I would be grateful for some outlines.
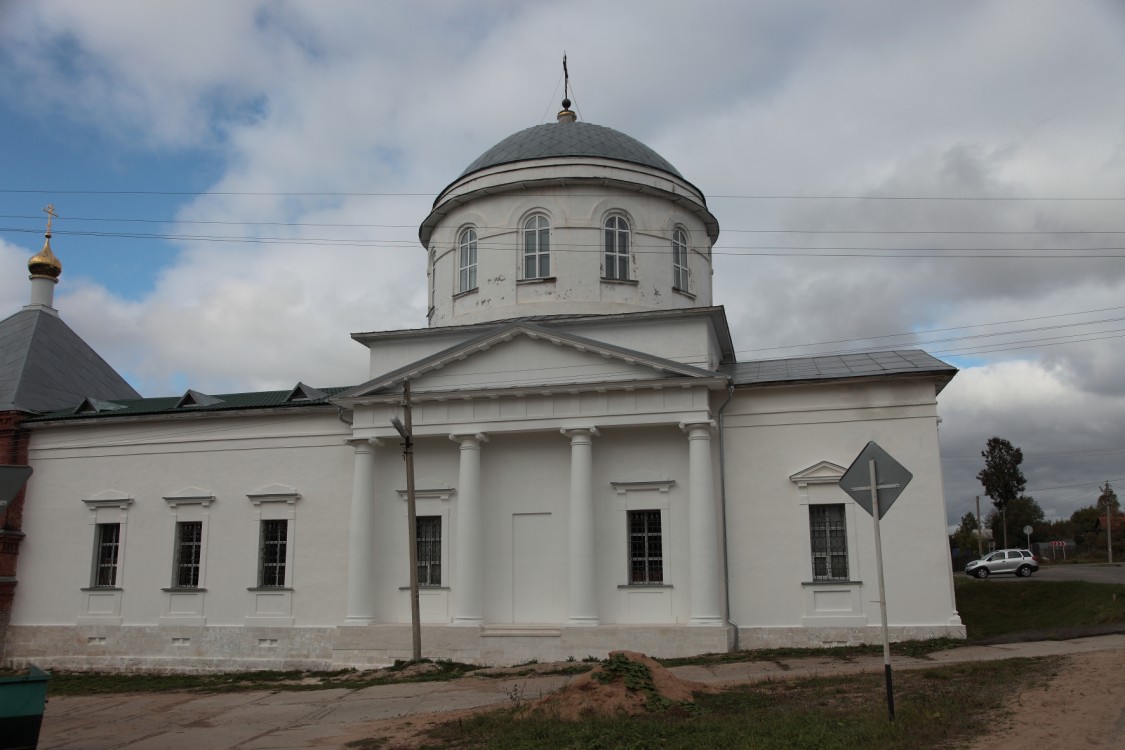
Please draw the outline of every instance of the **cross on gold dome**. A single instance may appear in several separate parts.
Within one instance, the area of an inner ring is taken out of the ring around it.
[[[48,204],[42,211],[48,215],[46,230],[48,236],[51,232],[53,218],[57,218],[58,216],[54,209],[53,204]]]

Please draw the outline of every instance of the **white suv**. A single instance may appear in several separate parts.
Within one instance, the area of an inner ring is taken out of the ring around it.
[[[980,579],[987,578],[990,574],[1011,573],[1021,577],[1026,577],[1039,570],[1039,562],[1029,549],[1006,549],[996,551],[980,559],[968,563],[965,568],[965,573]]]

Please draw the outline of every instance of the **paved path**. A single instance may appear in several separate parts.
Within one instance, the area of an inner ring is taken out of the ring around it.
[[[361,736],[366,725],[383,719],[509,703],[513,694],[529,700],[563,686],[570,677],[554,676],[499,679],[469,676],[452,682],[399,684],[364,688],[285,692],[262,691],[216,694],[168,693],[52,698],[47,705],[39,747],[43,749],[101,750],[112,748],[167,750],[272,750],[284,748],[340,748],[347,739]],[[881,655],[846,661],[821,657],[672,668],[680,678],[713,684],[729,684],[780,678],[882,671]],[[1062,641],[1048,641],[964,647],[933,653],[927,660],[895,657],[895,670],[930,667],[939,664],[1125,649],[1125,633]]]

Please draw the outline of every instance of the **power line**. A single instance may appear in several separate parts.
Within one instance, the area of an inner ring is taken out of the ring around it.
[[[1125,196],[970,196],[910,195],[865,195],[833,194],[817,195],[779,194],[718,194],[708,195],[713,199],[819,201],[833,200],[848,201],[890,201],[987,202],[1114,202],[1125,201]],[[411,192],[373,191],[184,191],[162,190],[119,190],[0,188],[0,194],[75,195],[142,195],[165,196],[220,196],[305,197],[427,197],[436,195],[441,191]]]
[[[828,247],[784,246],[750,246],[726,245],[724,249],[711,249],[712,256],[741,257],[795,257],[824,258],[864,257],[903,260],[916,259],[945,259],[992,260],[1013,259],[1033,260],[1042,259],[1108,259],[1125,257],[1125,246],[1113,246],[1070,248],[888,248],[857,246]],[[330,238],[268,237],[150,233],[104,232],[55,229],[52,233],[57,236],[79,236],[107,238],[245,244],[380,248],[420,247],[414,240],[366,240]],[[603,252],[602,244],[556,243],[551,252]],[[661,246],[636,244],[630,249],[633,254],[671,254],[672,249]],[[486,250],[518,252],[521,248],[509,243],[500,244],[478,241],[478,248]],[[43,230],[0,226],[0,231],[23,234],[39,234]]]
[[[771,234],[849,235],[943,235],[966,236],[1036,236],[1125,234],[1125,229],[1085,230],[996,230],[934,229],[799,229],[795,228],[775,229],[760,228],[750,229],[723,227],[722,233]],[[96,217],[63,215],[59,218],[66,221],[116,223],[169,224],[236,226],[274,226],[330,228],[372,228],[417,229],[417,224],[341,223],[262,221],[251,220],[235,221],[178,219],[151,219],[124,217]],[[1,219],[24,219],[41,222],[42,217],[37,215],[9,214],[0,214]],[[634,227],[635,232],[663,232],[664,228],[644,228]],[[482,225],[478,228],[491,230],[512,229],[508,225],[498,226]]]

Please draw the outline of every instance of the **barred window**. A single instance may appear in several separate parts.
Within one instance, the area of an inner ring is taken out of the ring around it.
[[[686,232],[681,228],[677,227],[672,235],[673,288],[682,291],[689,291],[688,249]]]
[[[663,567],[661,513],[659,510],[628,511],[627,520],[629,531],[629,553],[630,557],[629,584],[652,584],[663,583]]]
[[[259,587],[284,587],[286,584],[287,520],[262,520],[261,528],[259,574]]]
[[[530,217],[524,222],[523,237],[523,252],[524,266],[523,275],[525,279],[546,278],[551,276],[550,259],[550,228],[548,218],[540,213]]]
[[[458,267],[459,271],[459,282],[458,291],[463,293],[477,288],[477,235],[474,228],[466,228],[461,234],[459,241]]]
[[[441,586],[441,516],[417,516],[416,521],[418,579],[419,586]]]
[[[96,525],[94,580],[93,587],[112,587],[116,585],[120,543],[121,523],[101,523]]]
[[[813,505],[809,507],[813,571],[813,580],[849,580],[848,565],[847,536],[844,504],[830,504],[828,505]]]
[[[202,545],[202,522],[197,521],[177,522],[176,527],[175,554],[173,586],[181,588],[195,588],[199,586],[200,568]]]
[[[621,215],[609,216],[604,225],[604,250],[605,258],[604,278],[614,280],[629,280],[629,259],[630,229],[628,221]]]

